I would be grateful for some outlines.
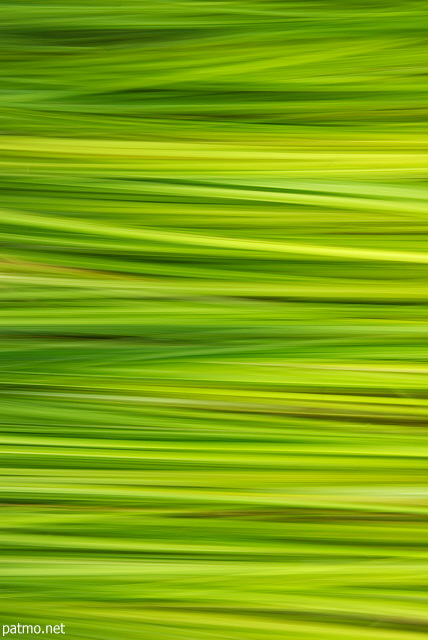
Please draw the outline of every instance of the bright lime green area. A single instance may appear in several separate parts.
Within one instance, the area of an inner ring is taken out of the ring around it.
[[[426,458],[428,343],[427,305],[428,157],[426,42],[428,7],[423,1],[158,0],[89,1],[19,0],[1,7],[3,32],[1,155],[3,276],[2,350],[3,498],[2,624],[65,624],[67,640],[419,640],[428,632]]]

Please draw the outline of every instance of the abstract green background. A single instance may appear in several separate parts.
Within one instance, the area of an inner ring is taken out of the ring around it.
[[[418,640],[428,632],[427,575],[426,437],[428,352],[427,297],[427,3],[419,1],[142,0],[100,1],[17,0],[3,5],[2,123],[1,128],[3,262],[2,315],[3,516],[2,623],[65,624],[68,639],[111,640]]]

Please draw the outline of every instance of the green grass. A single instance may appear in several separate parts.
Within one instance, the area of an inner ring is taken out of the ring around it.
[[[2,6],[3,48],[1,117],[2,329],[3,517],[2,624],[65,624],[69,640],[418,640],[428,632],[426,438],[428,352],[427,237],[428,232],[426,30],[428,7],[421,1],[288,2],[275,0],[70,2],[19,0]]]

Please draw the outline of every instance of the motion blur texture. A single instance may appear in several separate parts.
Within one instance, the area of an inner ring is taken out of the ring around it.
[[[3,410],[5,437],[4,623],[66,624],[67,637],[106,640],[418,640],[428,631],[425,480],[428,348],[427,301],[427,126],[426,37],[428,10],[426,2],[225,0],[209,1],[18,0],[3,6],[4,39],[2,151],[5,307],[1,322],[5,334]]]

